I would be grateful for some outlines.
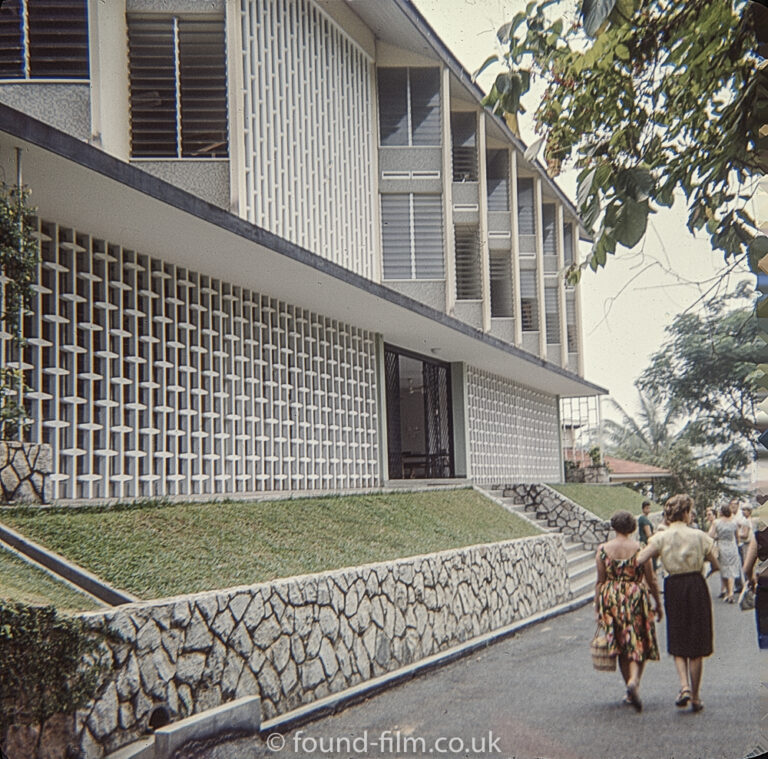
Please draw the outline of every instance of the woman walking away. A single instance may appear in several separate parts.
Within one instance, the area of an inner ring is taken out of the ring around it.
[[[713,523],[709,530],[709,536],[716,540],[718,551],[718,559],[720,566],[721,588],[720,598],[724,598],[726,603],[734,603],[734,581],[741,576],[741,561],[738,549],[737,538],[739,530],[739,526],[731,511],[731,505],[725,504],[720,507],[720,518]]]
[[[646,660],[659,660],[659,653],[649,593],[654,598],[656,618],[662,618],[659,590],[650,560],[644,563],[636,561],[641,545],[630,537],[636,528],[636,520],[628,511],[618,511],[609,521],[617,537],[599,546],[596,554],[597,578],[595,593],[595,608],[598,624],[602,626],[609,643],[609,654],[618,657],[619,667],[626,686],[625,703],[631,704],[637,711],[643,710],[639,695],[639,686]]]
[[[674,704],[684,708],[690,701],[692,711],[698,712],[703,709],[700,692],[704,657],[711,655],[713,648],[712,608],[710,596],[703,574],[704,560],[709,560],[715,570],[719,568],[713,539],[704,532],[689,527],[693,502],[689,495],[682,494],[670,498],[665,505],[665,515],[670,525],[667,529],[652,536],[647,547],[640,552],[636,562],[642,563],[655,556],[660,556],[662,564],[668,573],[664,586],[664,604],[667,617],[667,638],[668,652],[673,655],[681,687]]]

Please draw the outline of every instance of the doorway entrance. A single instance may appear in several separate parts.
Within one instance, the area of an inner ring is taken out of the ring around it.
[[[450,365],[389,346],[385,346],[387,423],[389,479],[430,479],[454,477],[453,429],[451,411]]]

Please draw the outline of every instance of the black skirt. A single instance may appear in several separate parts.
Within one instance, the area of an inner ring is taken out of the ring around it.
[[[708,588],[701,572],[693,572],[667,576],[664,585],[664,605],[667,618],[667,649],[669,654],[689,658],[708,656],[713,653],[713,639],[712,606]]]

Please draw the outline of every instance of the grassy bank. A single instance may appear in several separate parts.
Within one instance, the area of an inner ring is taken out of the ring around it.
[[[534,535],[537,529],[470,489],[451,491],[383,494],[257,502],[139,505],[125,507],[39,510],[21,509],[0,512],[0,521],[83,566],[115,586],[147,599],[236,585],[472,545]]]
[[[572,483],[550,485],[551,487],[601,518],[608,520],[617,510],[625,510],[638,516],[641,512],[641,505],[645,497],[627,487],[595,484]],[[653,502],[652,511],[656,511],[661,508]]]
[[[0,599],[17,601],[38,605],[52,605],[64,611],[83,611],[99,608],[99,604],[88,597],[72,589],[67,585],[56,580],[45,572],[21,559],[11,552],[0,547]]]

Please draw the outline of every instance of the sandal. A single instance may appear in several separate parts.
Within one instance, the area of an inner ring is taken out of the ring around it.
[[[680,708],[687,706],[691,699],[691,692],[689,688],[682,688],[679,693],[675,701],[675,705]]]
[[[634,707],[637,712],[642,712],[642,702],[637,692],[637,684],[631,683],[627,686],[626,693],[626,698],[630,704]]]
[[[691,700],[691,712],[699,712],[704,709],[704,705],[701,700],[695,701],[697,700]]]

